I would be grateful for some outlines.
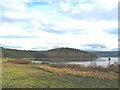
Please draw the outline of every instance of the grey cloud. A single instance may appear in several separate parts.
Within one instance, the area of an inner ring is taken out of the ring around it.
[[[55,30],[54,27],[57,27],[51,23],[49,24],[41,23],[41,24],[43,28],[41,29],[42,31],[51,33],[62,34],[66,32],[62,30],[61,31],[59,30]]]
[[[88,44],[84,46],[88,46],[94,49],[99,48],[106,48],[106,46],[101,44]]]
[[[41,30],[45,32],[48,32],[58,34],[70,33],[75,34],[87,34],[86,30],[80,29],[76,29],[62,30],[58,30],[54,29],[57,28],[54,24],[50,23],[50,24],[41,23],[41,24],[43,28]]]
[[[118,33],[119,33],[117,28],[109,30],[106,30],[106,33],[118,35]]]
[[[7,22],[11,23],[18,22],[26,22],[27,20],[27,22],[31,20],[30,18],[9,18],[5,16],[2,16],[1,21],[2,22]]]
[[[46,44],[48,44],[58,46],[63,45],[67,45],[69,43],[51,43],[47,42]]]
[[[52,48],[60,48],[60,46],[52,46]]]
[[[7,46],[9,45],[5,46],[7,45],[2,45],[2,47],[7,48],[12,48],[21,49],[23,47],[17,46]]]
[[[37,47],[32,47],[32,51],[33,50],[37,51],[44,50],[48,49],[48,47],[43,47],[35,46]]]
[[[0,38],[36,38],[38,36],[26,36],[22,35],[24,36],[18,35],[1,35]]]

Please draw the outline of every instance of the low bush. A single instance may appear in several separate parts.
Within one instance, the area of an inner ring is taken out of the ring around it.
[[[14,63],[19,64],[26,64],[30,63],[30,60],[26,59],[25,59],[19,58],[21,59],[16,59],[14,62]]]

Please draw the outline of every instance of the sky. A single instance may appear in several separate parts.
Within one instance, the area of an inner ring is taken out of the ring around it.
[[[10,48],[22,50],[46,50],[55,48],[66,47],[73,48],[90,51],[103,51],[114,50],[118,50],[118,40],[118,27],[118,0],[2,0],[4,1],[0,1],[0,45],[7,48]]]

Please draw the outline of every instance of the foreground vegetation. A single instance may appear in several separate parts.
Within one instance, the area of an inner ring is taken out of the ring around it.
[[[110,72],[105,72],[100,69],[102,71],[96,70],[98,71],[93,71],[91,68],[91,70],[87,68],[81,68],[81,70],[79,69],[78,68],[82,67],[80,66],[71,65],[73,66],[58,65],[56,66],[57,65],[41,64],[21,64],[15,63],[11,61],[4,61],[2,67],[3,65],[3,88],[118,88],[118,78],[117,76],[118,72],[114,72],[108,71]],[[14,62],[14,59],[13,60]]]
[[[65,74],[70,75],[74,75],[86,77],[93,77],[101,79],[118,79],[118,74],[114,73],[109,74],[111,73],[106,73],[95,71],[97,72],[87,71],[75,71],[74,69],[64,68],[60,69],[51,67],[46,65],[41,65],[43,66],[37,66],[37,68],[38,68],[49,71],[50,72],[57,73],[55,74],[62,75],[60,74],[67,75]]]

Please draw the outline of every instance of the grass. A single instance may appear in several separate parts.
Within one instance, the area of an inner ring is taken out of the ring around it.
[[[45,65],[41,65],[43,66],[37,66],[37,68],[38,68],[49,71],[50,72],[52,72],[58,74],[66,74],[73,75],[77,75],[85,77],[95,77],[101,79],[118,79],[118,74],[116,73],[110,73],[112,74],[108,73],[106,73],[95,71],[97,72],[89,71],[75,71],[74,69],[64,68],[59,68],[61,69],[52,67]]]
[[[95,77],[88,77],[72,75],[62,74],[60,75],[52,73],[48,71],[36,68],[38,66],[35,64],[15,64],[11,62],[3,62],[3,77],[2,75],[3,81],[3,88],[118,88],[118,80],[114,79],[106,79],[108,78],[103,79],[99,79]],[[49,65],[48,66],[49,68]]]

